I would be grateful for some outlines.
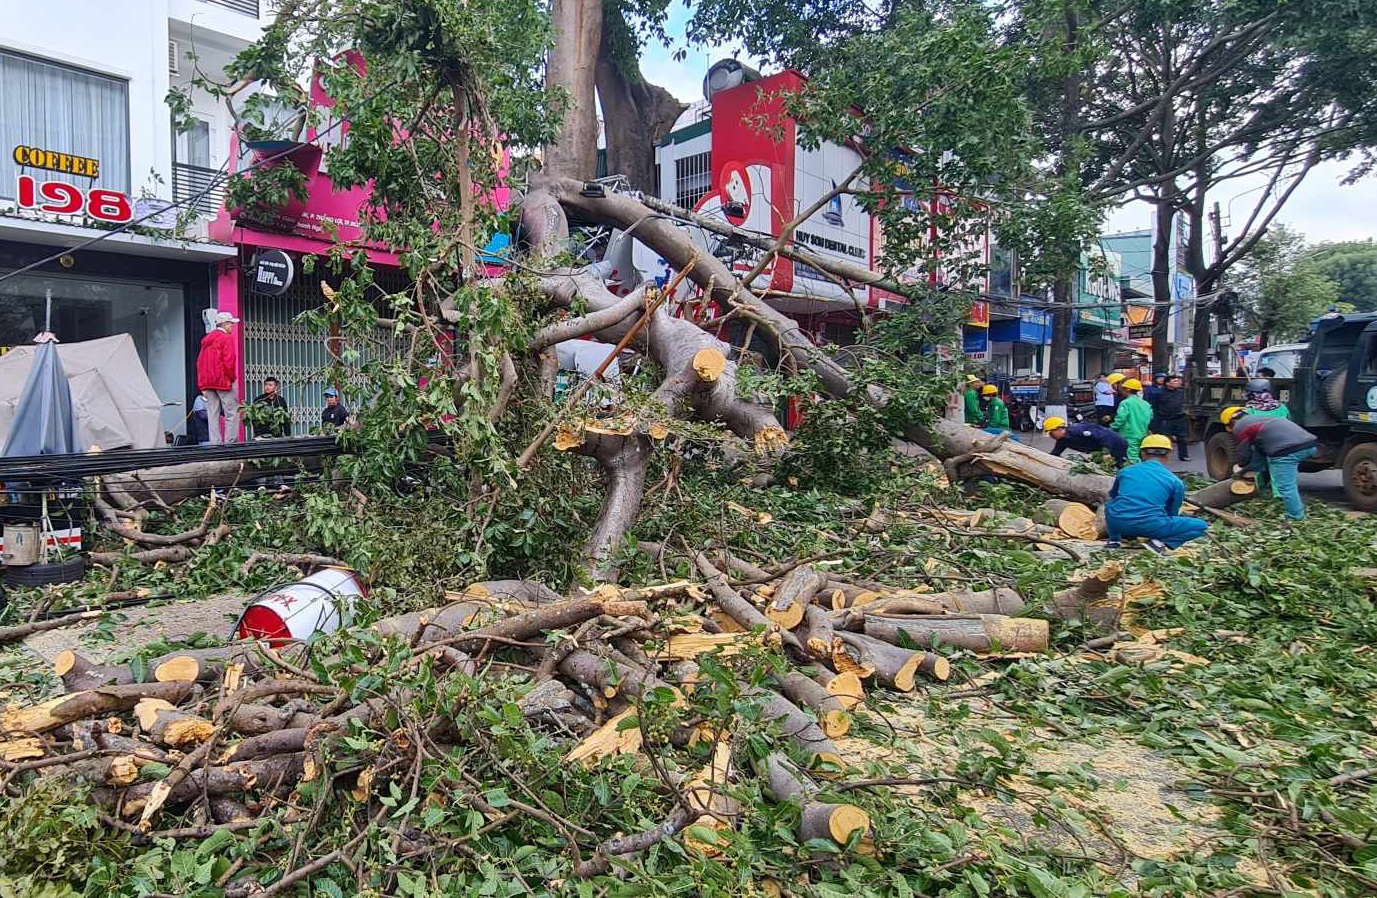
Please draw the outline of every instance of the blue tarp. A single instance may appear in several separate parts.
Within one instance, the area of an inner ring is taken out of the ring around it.
[[[23,390],[20,396],[13,420],[0,457],[69,454],[79,451],[71,393],[55,342],[44,342],[39,344]]]

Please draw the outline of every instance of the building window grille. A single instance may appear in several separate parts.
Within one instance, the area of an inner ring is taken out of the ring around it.
[[[675,203],[682,208],[693,209],[709,191],[711,186],[711,152],[706,152],[675,159]]]

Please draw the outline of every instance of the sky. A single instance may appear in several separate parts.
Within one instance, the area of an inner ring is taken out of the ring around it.
[[[1291,197],[1277,219],[1306,235],[1310,242],[1353,240],[1377,237],[1377,176],[1369,176],[1353,186],[1343,186],[1341,182],[1351,168],[1350,162],[1331,162],[1318,165]],[[684,102],[690,103],[702,100],[702,80],[712,62],[733,56],[749,63],[745,55],[728,46],[691,50],[682,62],[673,59],[671,50],[652,45],[643,53],[641,64],[643,74],[650,83],[662,86]],[[1245,222],[1266,179],[1260,177],[1229,182],[1210,200],[1219,202],[1224,212],[1224,232],[1231,235],[1230,216],[1239,227]],[[1152,221],[1152,208],[1138,201],[1112,212],[1105,224],[1105,233],[1149,228]],[[675,5],[669,23],[669,33],[681,32],[684,15],[681,8]]]

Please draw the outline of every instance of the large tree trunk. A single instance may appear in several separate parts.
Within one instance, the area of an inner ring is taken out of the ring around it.
[[[564,88],[569,93],[569,107],[555,140],[544,148],[543,169],[547,173],[584,180],[595,177],[599,131],[595,103],[595,73],[601,39],[603,12],[602,0],[551,0],[551,19],[556,41],[550,52],[546,75],[546,85]]]
[[[1164,187],[1161,194],[1162,198],[1156,205],[1155,228],[1152,258],[1153,264],[1151,276],[1154,296],[1154,317],[1152,327],[1152,366],[1154,373],[1169,370],[1170,348],[1168,343],[1169,325],[1172,307],[1172,294],[1171,273],[1174,267],[1171,249],[1172,230],[1175,219],[1175,211],[1171,198],[1174,194],[1174,188]]]
[[[633,189],[656,194],[659,185],[655,181],[655,148],[686,107],[665,89],[645,82],[636,59],[637,49],[635,39],[619,7],[604,10],[595,77],[604,123],[608,175],[624,175]]]

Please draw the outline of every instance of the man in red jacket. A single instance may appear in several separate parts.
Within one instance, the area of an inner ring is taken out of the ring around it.
[[[197,362],[197,374],[198,386],[206,403],[211,445],[239,442],[239,405],[234,387],[237,374],[237,352],[236,341],[232,334],[234,325],[241,320],[227,312],[219,312],[216,317],[216,326],[203,338]],[[224,428],[223,437],[219,428],[222,412]]]

